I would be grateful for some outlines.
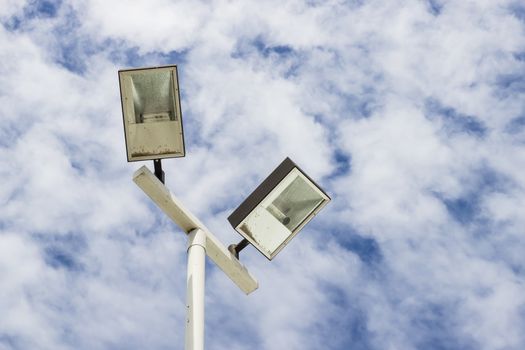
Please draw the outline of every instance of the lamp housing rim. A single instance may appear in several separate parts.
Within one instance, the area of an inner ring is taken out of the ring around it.
[[[124,136],[125,141],[127,162],[133,162],[161,159],[178,158],[186,157],[186,151],[184,139],[184,133],[183,118],[181,108],[181,103],[178,72],[178,66],[174,63],[169,65],[164,65],[145,67],[124,68],[118,70],[118,76],[122,116]],[[152,70],[161,69],[165,69],[174,68],[175,76],[175,85],[177,93],[178,109],[177,113],[180,119],[180,123],[182,146],[182,151],[179,155],[173,154],[146,156],[139,156],[130,158],[130,153],[128,147],[128,139],[126,123],[126,117],[124,109],[124,100],[122,94],[122,90],[121,73],[127,72]]]
[[[287,156],[257,187],[227,218],[229,222],[237,233],[246,239],[262,254],[269,260],[272,260],[307,223],[329,202],[331,201],[331,197],[310,177],[295,163]],[[272,254],[268,254],[260,249],[258,244],[254,244],[254,240],[238,230],[237,227],[285,178],[295,168],[307,179],[327,198],[319,205],[290,235]]]

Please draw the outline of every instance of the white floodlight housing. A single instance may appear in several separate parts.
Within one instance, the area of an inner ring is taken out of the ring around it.
[[[246,199],[227,219],[234,228],[238,232],[271,261],[301,229],[330,201],[330,197],[290,159],[286,158]]]
[[[169,66],[119,70],[119,78],[125,135],[128,161],[150,160],[185,156],[185,152],[178,80],[177,66]]]

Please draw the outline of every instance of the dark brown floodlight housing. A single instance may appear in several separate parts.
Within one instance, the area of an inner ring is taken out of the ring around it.
[[[271,261],[301,229],[330,201],[330,197],[289,158],[286,158],[243,202],[228,218],[232,227]]]

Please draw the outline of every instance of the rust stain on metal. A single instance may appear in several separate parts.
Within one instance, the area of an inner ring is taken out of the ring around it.
[[[255,239],[255,237],[251,230],[250,230],[248,225],[245,223],[244,223],[238,228],[241,230],[249,236]]]
[[[164,150],[166,151],[145,152],[132,152],[131,156],[135,157],[150,156],[157,155],[176,154],[181,153],[177,151],[168,150]]]

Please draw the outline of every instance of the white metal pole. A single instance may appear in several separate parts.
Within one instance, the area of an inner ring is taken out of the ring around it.
[[[205,279],[206,234],[202,229],[194,229],[188,235],[188,254],[187,277],[187,311],[185,341],[185,350],[204,350],[204,301]]]

